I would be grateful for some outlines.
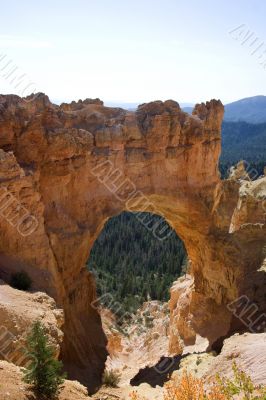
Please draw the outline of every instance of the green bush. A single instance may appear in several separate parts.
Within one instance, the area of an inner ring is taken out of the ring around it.
[[[103,374],[102,380],[102,384],[108,387],[111,387],[116,388],[118,385],[121,377],[119,373],[114,370],[105,370]]]
[[[37,395],[37,398],[54,399],[60,391],[60,387],[64,381],[66,375],[62,373],[62,363],[55,359],[55,350],[48,342],[49,338],[45,332],[45,328],[40,321],[36,321],[33,325],[30,333],[27,338],[26,354],[29,357],[30,363],[24,371],[24,381],[27,383],[32,384],[33,390]]]
[[[240,398],[244,400],[266,400],[266,386],[256,386],[252,381],[250,377],[246,373],[246,372],[240,369],[234,361],[232,368],[234,376],[235,377],[231,380],[227,378],[223,377],[218,374],[216,377],[220,390],[224,395],[226,399],[231,399]]]
[[[145,326],[148,328],[153,328],[154,326],[153,317],[148,314],[149,315],[145,315]]]
[[[24,271],[20,271],[20,272],[13,273],[11,277],[10,285],[14,288],[21,290],[26,291],[30,289],[32,284],[32,281],[28,274]]]

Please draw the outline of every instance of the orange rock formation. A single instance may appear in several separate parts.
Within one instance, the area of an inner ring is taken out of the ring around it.
[[[0,269],[2,279],[7,280],[12,272],[22,268],[28,271],[36,289],[46,291],[65,312],[64,338],[62,357],[71,378],[76,378],[93,389],[99,381],[106,357],[106,341],[98,312],[91,304],[95,299],[95,282],[85,266],[91,247],[108,219],[124,210],[152,212],[163,215],[184,242],[191,261],[191,274],[195,277],[186,301],[178,305],[179,344],[192,344],[197,334],[209,340],[210,345],[232,332],[242,329],[240,322],[226,306],[243,293],[258,305],[258,313],[265,313],[265,271],[260,269],[264,258],[265,226],[263,199],[253,192],[239,194],[240,184],[238,180],[220,181],[218,163],[221,146],[221,124],[223,116],[223,107],[220,101],[213,100],[196,106],[192,116],[183,112],[175,101],[159,101],[141,105],[135,113],[118,108],[106,108],[98,99],[56,106],[51,103],[46,95],[41,94],[35,98],[22,99],[14,95],[0,96],[0,234]],[[161,239],[164,233],[159,227],[149,227]]]

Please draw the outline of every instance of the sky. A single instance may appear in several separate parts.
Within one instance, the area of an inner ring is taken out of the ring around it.
[[[121,103],[130,102],[138,103],[160,99],[173,99],[181,103],[192,103],[218,98],[227,103],[241,98],[258,95],[266,95],[266,2],[261,0],[180,1],[176,0],[93,0],[52,0],[41,1],[31,0],[0,0],[1,7],[0,22],[0,94],[13,93],[26,96],[32,92],[45,92],[53,102],[58,102],[99,97],[105,102]]]

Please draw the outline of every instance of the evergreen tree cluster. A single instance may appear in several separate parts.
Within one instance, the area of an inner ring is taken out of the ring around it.
[[[152,234],[136,217],[133,213],[124,212],[118,216],[113,218],[108,221],[94,245],[88,261],[88,267],[95,275],[99,298],[107,293],[111,294],[115,302],[121,304],[121,309],[117,312],[117,305],[114,311],[121,316],[126,312],[134,312],[141,306],[144,301],[153,300],[167,301],[169,298],[169,289],[174,281],[184,272],[187,261],[187,254],[183,243],[173,230],[169,237],[161,241]],[[161,217],[152,215],[155,224]]]
[[[223,178],[227,178],[229,169],[232,165],[236,165],[238,161],[243,160],[247,161],[247,168],[251,173],[251,178],[254,179],[263,174],[263,170],[266,165],[266,123],[257,124],[253,124],[241,121],[237,122],[223,122],[222,127],[222,152],[220,160],[220,171]]]

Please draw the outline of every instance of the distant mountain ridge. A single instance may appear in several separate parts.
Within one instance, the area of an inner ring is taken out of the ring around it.
[[[258,96],[250,97],[239,100],[225,105],[225,110],[224,121],[229,122],[241,122],[239,121],[246,122],[252,124],[258,124],[266,122],[266,96],[260,95]],[[182,107],[183,111],[190,113],[192,113],[194,107]]]
[[[181,107],[183,111],[187,113],[192,114],[192,112],[194,108],[194,106],[188,106],[184,107]]]
[[[266,123],[266,96],[261,95],[257,96],[246,98],[230,103],[225,106],[225,114],[224,121],[233,122],[245,121],[246,122],[255,124],[262,123]]]

